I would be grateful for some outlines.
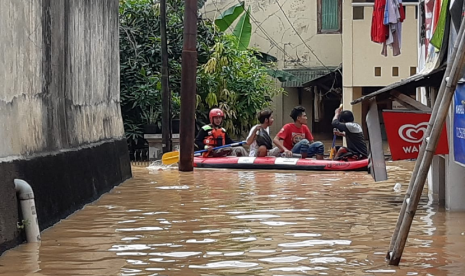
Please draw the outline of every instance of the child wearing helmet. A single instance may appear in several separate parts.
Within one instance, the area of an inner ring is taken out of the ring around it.
[[[204,153],[204,157],[212,156],[213,157],[218,157],[231,155],[234,156],[247,156],[246,150],[242,147],[234,147],[224,148],[213,151],[213,148],[216,147],[230,144],[235,143],[227,134],[224,128],[221,127],[224,117],[224,112],[218,108],[213,108],[209,113],[209,118],[210,124],[203,126],[200,130],[195,140],[195,143],[198,149],[204,149],[209,150]]]
[[[332,122],[332,126],[334,127],[334,134],[346,137],[347,147],[338,147],[336,155],[334,156],[334,160],[363,159],[368,157],[368,152],[367,147],[365,142],[362,128],[359,124],[354,122],[354,117],[352,112],[348,110],[342,111],[342,108],[337,108]]]

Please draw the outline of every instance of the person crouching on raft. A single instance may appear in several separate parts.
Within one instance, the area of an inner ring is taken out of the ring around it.
[[[235,156],[248,156],[247,152],[244,148],[240,146],[236,147],[230,147],[214,150],[213,148],[220,146],[236,143],[227,134],[225,129],[221,127],[224,117],[224,112],[218,108],[213,108],[209,113],[209,118],[210,124],[203,126],[200,130],[195,140],[195,143],[198,148],[207,150],[203,156],[206,157],[212,157]]]
[[[333,118],[332,125],[335,129],[333,131],[335,135],[345,137],[347,142],[347,147],[336,147],[337,154],[334,156],[334,160],[345,160],[343,161],[364,159],[368,157],[368,153],[367,146],[365,142],[362,127],[358,123],[354,122],[354,116],[352,112],[348,110],[342,111],[342,107],[335,110],[335,114]]]

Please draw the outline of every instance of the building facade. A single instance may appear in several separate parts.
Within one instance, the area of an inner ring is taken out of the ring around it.
[[[417,3],[404,1],[405,19],[402,24],[401,54],[397,56],[393,56],[392,50],[388,47],[388,52],[386,56],[381,55],[382,45],[371,41],[371,31],[374,5],[374,1],[366,0],[368,1],[344,1],[343,6],[343,70],[344,68],[343,81],[344,109],[348,109],[354,112],[355,120],[362,123],[366,131],[366,123],[365,119],[368,109],[368,105],[364,104],[360,105],[350,105],[353,100],[368,94],[390,84],[401,80],[415,74],[417,69],[418,51],[417,46],[418,42],[418,28]],[[394,106],[392,101],[388,100],[378,103],[380,109],[390,109]],[[414,88],[411,93],[416,93]]]
[[[292,108],[297,105],[303,105],[307,110],[309,122],[319,123],[321,117],[320,113],[325,113],[318,108],[324,104],[316,105],[317,118],[315,122],[315,98],[319,98],[328,91],[321,91],[321,95],[315,95],[313,89],[304,87],[304,84],[328,73],[339,67],[342,62],[342,0],[313,0],[309,1],[293,0],[285,1],[263,0],[252,0],[246,2],[246,8],[250,8],[250,15],[252,26],[252,34],[250,46],[257,48],[262,52],[277,58],[276,69],[286,70],[296,76],[298,80],[276,84],[285,88],[287,94],[274,98],[275,123],[271,130],[272,133],[276,133],[282,125],[292,121],[289,115]],[[215,19],[231,6],[239,3],[235,0],[212,0],[207,2],[201,11],[207,19]],[[332,111],[339,105],[339,98],[333,102],[334,107]]]

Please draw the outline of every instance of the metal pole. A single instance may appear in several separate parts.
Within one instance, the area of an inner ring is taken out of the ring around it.
[[[195,111],[196,89],[196,78],[197,56],[196,46],[197,42],[197,0],[185,0],[184,24],[182,62],[181,91],[180,137],[180,156],[179,171],[193,171],[193,159],[195,127]]]
[[[160,23],[161,45],[161,56],[162,60],[161,77],[162,101],[162,145],[163,153],[169,152],[172,150],[171,139],[171,96],[169,88],[168,57],[167,47],[166,26],[166,0],[160,0]]]
[[[457,55],[452,62],[452,67],[449,75],[444,76],[445,85],[441,85],[441,90],[439,94],[443,95],[442,99],[436,99],[441,101],[436,114],[432,113],[428,128],[431,128],[431,132],[422,143],[427,145],[421,160],[416,161],[421,163],[418,168],[418,175],[412,175],[413,186],[411,196],[405,199],[406,208],[392,252],[390,252],[389,265],[398,265],[400,261],[410,229],[422,192],[430,165],[439,140],[440,134],[444,125],[453,97],[458,80],[462,77],[461,73],[465,67],[465,43],[464,28],[460,27],[459,40],[456,41],[454,48],[457,48]],[[461,22],[463,27],[465,20]]]
[[[410,198],[411,193],[415,180],[415,176],[417,176],[420,165],[423,159],[427,144],[426,143],[422,143],[412,175],[409,185],[406,192],[404,200],[397,222],[390,244],[386,257],[387,261],[391,259],[390,255],[393,250],[395,243],[397,239],[399,230],[401,226],[407,206],[407,199]],[[435,99],[433,107],[432,114],[437,114],[442,99],[444,95],[446,84],[447,84],[444,77]],[[465,27],[464,20],[461,25],[455,45],[451,54],[450,59],[453,63],[457,55],[458,48],[458,44],[462,38],[461,34],[463,34]],[[430,123],[427,128],[424,137],[429,137],[431,133],[432,127],[432,123]],[[444,76],[449,76],[452,70],[452,66],[447,66]]]

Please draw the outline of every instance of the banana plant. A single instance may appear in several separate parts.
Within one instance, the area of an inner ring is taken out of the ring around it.
[[[230,28],[236,20],[240,17],[234,29],[232,34],[236,37],[238,42],[237,46],[238,50],[242,51],[247,50],[251,39],[252,30],[252,26],[250,20],[250,6],[246,11],[244,1],[243,1],[233,6],[232,6],[225,11],[215,20],[215,24],[219,30],[223,32]],[[292,74],[282,70],[273,69],[269,68],[267,71],[268,75],[272,77],[277,79],[282,82],[296,80],[297,78]],[[269,64],[265,64],[265,66],[269,67]]]
[[[246,50],[248,47],[250,42],[252,31],[252,26],[250,20],[250,7],[246,12],[245,8],[245,4],[243,1],[229,8],[224,12],[215,20],[215,24],[219,29],[220,31],[224,31],[231,27],[231,26],[242,13],[242,15],[234,29],[233,34],[238,40],[238,50]]]

